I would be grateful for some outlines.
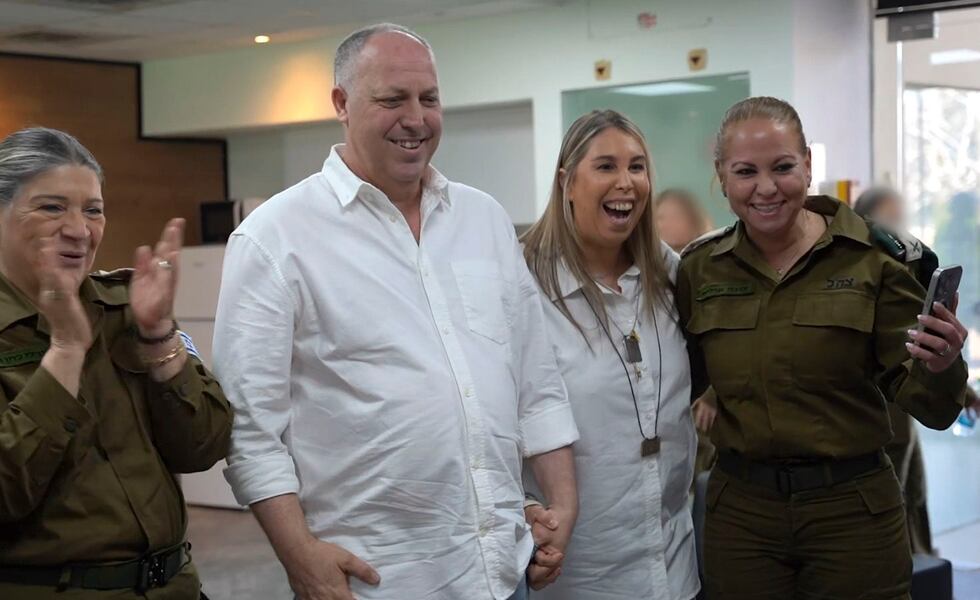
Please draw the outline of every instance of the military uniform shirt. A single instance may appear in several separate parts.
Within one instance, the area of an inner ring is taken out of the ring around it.
[[[820,196],[808,198],[806,208],[828,220],[828,228],[814,246],[781,281],[750,241],[741,222],[704,243],[692,245],[684,254],[678,278],[678,308],[689,337],[696,394],[710,383],[718,394],[718,412],[711,439],[720,450],[736,451],[752,459],[810,458],[845,458],[873,452],[886,444],[892,436],[885,401],[893,401],[929,428],[946,428],[960,411],[967,372],[962,358],[942,373],[934,374],[909,356],[906,346],[907,330],[915,328],[926,292],[903,264],[875,245],[867,225],[849,207],[831,198]]]
[[[87,277],[79,294],[93,327],[94,342],[85,359],[77,400],[39,364],[49,342],[47,323],[30,301],[0,276],[0,565],[56,565],[72,562],[105,562],[130,559],[182,542],[187,520],[182,495],[172,473],[204,471],[225,455],[231,426],[231,409],[219,386],[197,359],[189,356],[184,369],[168,382],[153,382],[139,356],[133,318],[128,306],[127,276],[110,274]]]

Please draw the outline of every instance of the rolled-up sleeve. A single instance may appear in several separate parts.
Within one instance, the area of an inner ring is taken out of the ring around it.
[[[280,269],[268,252],[254,240],[240,232],[230,238],[226,251],[216,321],[213,348],[215,373],[234,409],[234,419],[227,467],[224,473],[239,503],[247,505],[276,496],[299,492],[299,484],[293,460],[284,441],[291,413],[289,376],[292,356],[295,303]]]
[[[526,457],[542,454],[571,444],[578,440],[579,435],[567,397],[567,392],[546,330],[539,292],[515,239],[514,248],[515,258],[514,265],[518,298],[515,308],[514,329],[512,338],[519,379],[519,422],[522,454]]]

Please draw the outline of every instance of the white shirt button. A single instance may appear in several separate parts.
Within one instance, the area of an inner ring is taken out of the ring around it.
[[[473,389],[470,387],[466,387],[464,391],[465,396],[469,398],[473,396]]]
[[[479,533],[480,537],[484,537],[488,534],[489,530],[487,526],[486,525],[482,525],[479,529]]]
[[[442,330],[441,330],[444,335],[449,335],[450,333],[450,331],[448,327],[443,327]]]
[[[390,222],[394,223],[397,222],[397,216],[393,214],[392,213],[389,217]]]

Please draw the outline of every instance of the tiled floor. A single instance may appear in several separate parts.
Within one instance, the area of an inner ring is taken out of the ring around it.
[[[292,598],[285,574],[266,538],[251,513],[243,511],[194,507],[189,507],[190,523],[188,536],[193,546],[193,557],[201,576],[205,592],[213,600],[287,600]],[[941,555],[954,563],[955,600],[980,600],[980,521],[964,527],[935,537],[934,543]]]
[[[221,509],[189,507],[189,527],[188,538],[192,545],[193,558],[201,577],[204,591],[211,600],[285,600],[293,598],[284,572],[264,534],[250,512]]]
[[[975,522],[968,525],[940,535],[935,536],[934,544],[940,555],[953,563],[954,571],[954,592],[955,600],[980,600],[980,522]]]

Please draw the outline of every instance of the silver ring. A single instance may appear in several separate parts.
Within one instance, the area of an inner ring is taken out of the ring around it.
[[[46,299],[54,301],[59,299],[63,297],[63,294],[59,290],[51,289],[46,289],[41,291],[41,296]]]
[[[168,270],[172,270],[173,268],[173,264],[168,260],[164,259],[157,262],[157,266],[163,269]]]
[[[946,347],[942,352],[938,353],[938,356],[942,357],[946,357],[952,349],[951,345],[947,342]]]

